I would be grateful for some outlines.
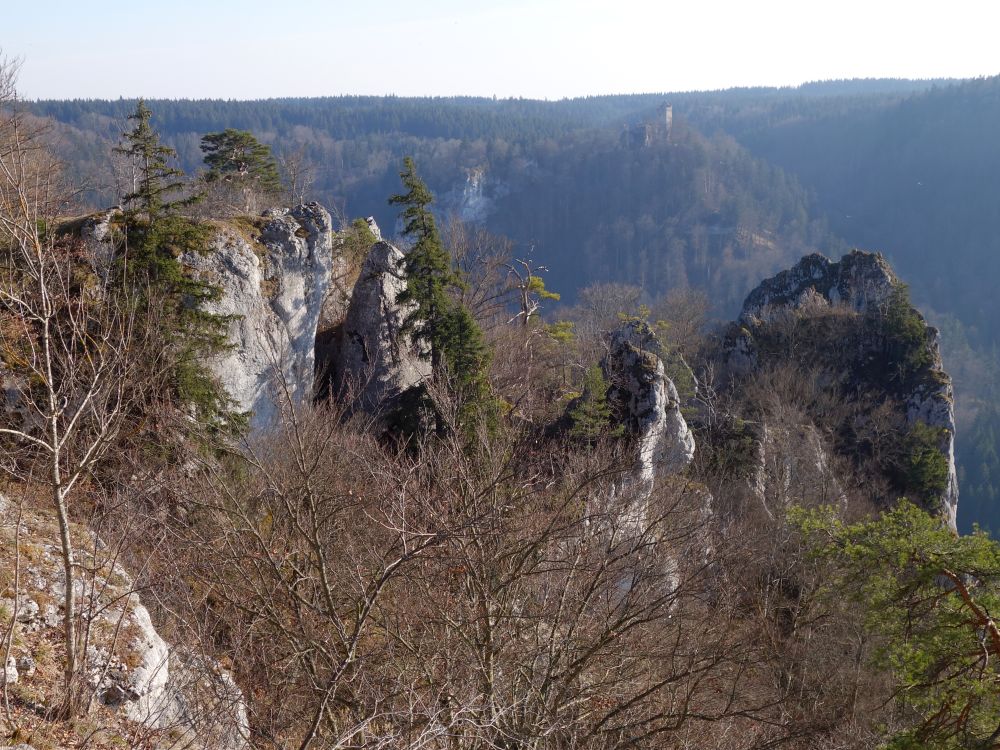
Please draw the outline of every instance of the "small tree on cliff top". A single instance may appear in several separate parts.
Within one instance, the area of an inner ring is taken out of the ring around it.
[[[135,123],[133,129],[123,134],[122,144],[113,150],[128,160],[132,175],[132,190],[122,197],[124,208],[124,251],[120,254],[129,282],[150,289],[141,302],[148,309],[155,306],[166,323],[162,330],[164,347],[172,352],[171,395],[175,400],[195,407],[197,415],[209,425],[239,427],[242,421],[231,409],[232,404],[204,365],[205,358],[226,348],[226,318],[204,311],[202,304],[218,298],[220,292],[217,286],[195,278],[186,271],[180,259],[184,254],[207,252],[212,228],[183,216],[180,209],[194,203],[200,196],[189,191],[183,172],[169,164],[176,154],[173,149],[161,144],[158,135],[151,125],[152,112],[141,98],[129,120]]]
[[[260,143],[250,132],[229,128],[222,132],[210,133],[202,137],[200,148],[205,155],[204,162],[209,168],[203,179],[210,185],[223,185],[232,189],[240,200],[239,208],[249,214],[257,205],[260,199],[273,198],[281,193],[282,185],[277,165],[269,146]]]

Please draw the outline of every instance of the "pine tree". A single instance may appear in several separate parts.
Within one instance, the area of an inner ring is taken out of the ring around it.
[[[225,184],[241,194],[244,211],[249,211],[256,196],[273,197],[281,193],[282,185],[277,165],[269,146],[260,143],[250,132],[229,128],[222,132],[210,133],[202,137],[200,147],[204,155],[204,163],[210,168],[203,178],[207,184]]]

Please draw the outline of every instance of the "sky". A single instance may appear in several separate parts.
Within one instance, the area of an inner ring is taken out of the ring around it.
[[[374,0],[167,0],[41,0],[5,4],[0,39],[1,54],[21,60],[19,89],[26,98],[253,98],[355,94],[515,96],[552,99],[597,94],[702,90],[754,85],[783,86],[815,80],[870,77],[974,77],[1000,74],[1000,46],[996,42],[1000,11],[999,0],[842,0],[821,3],[808,0],[504,0]]]

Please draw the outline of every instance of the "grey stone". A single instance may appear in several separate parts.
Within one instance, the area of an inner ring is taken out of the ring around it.
[[[2,679],[0,679],[0,684],[5,684],[9,685],[18,683],[19,675],[15,657],[11,655],[7,659],[2,675]]]
[[[18,672],[26,677],[31,677],[36,672],[36,663],[34,658],[30,655],[22,655],[16,659],[16,665]]]
[[[414,304],[400,304],[396,299],[407,286],[402,264],[404,254],[389,243],[379,241],[370,250],[354,288],[346,317],[343,324],[336,364],[336,387],[338,392],[356,394],[358,406],[371,413],[387,409],[405,391],[424,382],[431,375],[431,365],[425,348],[402,330],[406,318],[415,308]]]
[[[330,214],[318,204],[312,203],[289,209],[273,209],[264,213],[265,222],[256,241],[223,224],[207,254],[187,253],[181,260],[202,279],[221,287],[221,297],[202,306],[207,312],[232,317],[227,336],[232,349],[215,356],[207,364],[241,411],[252,411],[251,428],[262,429],[277,423],[279,394],[286,389],[294,402],[313,397],[315,344],[317,325],[330,282],[333,259],[333,237]]]
[[[18,610],[17,616],[17,620],[22,623],[27,623],[36,619],[39,615],[40,608],[36,601],[30,598],[26,598],[22,603]]]

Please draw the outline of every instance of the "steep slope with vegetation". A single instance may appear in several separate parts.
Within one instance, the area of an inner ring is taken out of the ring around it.
[[[751,292],[728,338],[706,332],[705,303],[661,269],[646,281],[650,296],[673,290],[650,311],[640,288],[616,282],[583,289],[567,320],[551,320],[550,272],[513,242],[473,227],[442,223],[415,159],[392,164],[399,180],[384,194],[403,214],[401,250],[380,240],[375,221],[352,222],[334,237],[318,204],[242,217],[252,180],[206,208],[194,199],[220,178],[183,178],[153,129],[128,130],[129,164],[156,168],[115,212],[70,223],[39,133],[29,159],[18,136],[30,123],[9,92],[0,111],[0,336],[3,384],[0,538],[10,540],[0,574],[4,736],[16,741],[121,744],[219,746],[196,725],[132,731],[121,714],[93,705],[92,696],[141,686],[111,622],[139,592],[150,620],[203,685],[237,689],[233,747],[552,748],[559,750],[913,747],[953,750],[996,745],[998,631],[990,615],[1000,595],[1000,545],[983,535],[957,536],[952,529],[950,387],[929,328],[882,257],[854,252],[836,264],[812,254]],[[694,258],[680,253],[690,276],[718,262],[777,265],[795,251],[803,205],[793,196],[769,214],[761,196],[783,178],[771,171],[737,201],[762,166],[725,141],[709,142],[680,126],[659,144],[588,133],[535,164],[542,213],[560,205],[545,191],[558,166],[595,180],[605,174],[670,199],[666,210],[642,201],[659,231],[716,228]],[[294,368],[302,388],[282,387],[283,351],[272,352],[269,423],[240,421],[228,406],[238,398],[210,363],[264,346],[241,338],[246,310],[216,308],[243,279],[226,237],[249,265],[278,269],[276,254],[314,257],[319,287],[336,259],[338,299],[283,284],[310,272],[260,273],[248,287],[265,312],[292,302],[335,373],[335,387],[307,400],[310,373]],[[586,209],[633,218],[626,201],[563,184]],[[64,584],[54,600],[32,571],[40,559]],[[743,288],[722,273],[723,305]],[[178,388],[178,373],[193,373],[204,389]],[[105,570],[109,557],[130,574],[118,581]],[[43,665],[33,683],[26,656]]]

